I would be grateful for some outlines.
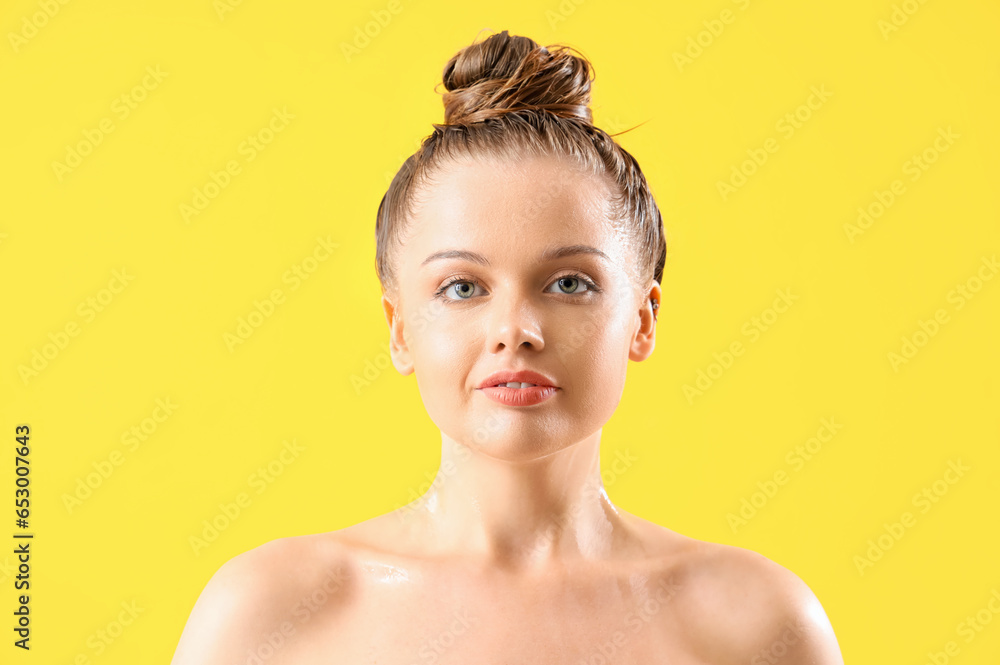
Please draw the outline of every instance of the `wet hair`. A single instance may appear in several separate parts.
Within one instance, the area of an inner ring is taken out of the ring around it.
[[[661,214],[637,160],[604,131],[594,126],[589,106],[593,68],[587,59],[564,44],[545,47],[526,37],[511,35],[505,30],[461,49],[447,63],[443,72],[445,123],[432,125],[435,131],[424,139],[419,149],[405,161],[391,182],[379,206],[376,223],[376,271],[384,292],[395,292],[395,254],[404,241],[406,222],[411,219],[423,188],[433,185],[432,174],[443,167],[482,157],[515,162],[524,158],[555,156],[572,161],[580,171],[602,177],[610,184],[612,220],[632,242],[639,257],[635,274],[644,288],[652,278],[660,283],[666,256],[666,245]]]

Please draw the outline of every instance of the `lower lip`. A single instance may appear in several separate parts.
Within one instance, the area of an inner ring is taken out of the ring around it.
[[[552,386],[537,386],[526,388],[510,388],[502,386],[479,389],[488,397],[501,404],[512,406],[528,406],[538,404],[552,397],[559,388]]]

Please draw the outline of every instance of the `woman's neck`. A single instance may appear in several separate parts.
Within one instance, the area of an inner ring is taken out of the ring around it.
[[[480,557],[489,565],[516,570],[543,569],[573,560],[605,560],[614,557],[627,543],[631,535],[624,518],[607,497],[600,474],[599,455],[600,429],[589,438],[544,458],[527,462],[513,462],[498,459],[472,449],[442,435],[442,460],[437,476],[429,489],[409,511],[411,523],[426,541],[429,550],[441,554]]]

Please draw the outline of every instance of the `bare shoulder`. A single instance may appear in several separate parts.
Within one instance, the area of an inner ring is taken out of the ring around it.
[[[844,665],[840,649],[826,613],[813,591],[793,572],[757,552],[739,547],[681,537],[685,546],[675,548],[665,572],[679,592],[683,610],[675,615],[681,617],[693,651],[706,662],[797,665]]]
[[[349,549],[330,533],[276,539],[237,555],[223,564],[210,579],[196,601],[178,643],[171,665],[246,663],[248,655],[267,643],[288,640],[302,623],[319,616],[330,617],[343,610],[351,597],[352,559]]]

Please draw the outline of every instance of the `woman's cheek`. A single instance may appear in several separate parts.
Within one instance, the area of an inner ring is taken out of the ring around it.
[[[433,371],[439,370],[443,368],[444,359],[447,355],[448,346],[444,335],[441,330],[431,326],[419,337],[418,351],[419,355],[424,359],[424,364]]]
[[[589,349],[590,353],[585,362],[592,370],[592,375],[587,378],[606,389],[616,388],[618,383],[623,381],[622,370],[622,360],[620,352],[620,346],[612,336],[605,334],[594,339],[594,346]]]
[[[442,378],[461,373],[469,361],[469,355],[475,353],[482,340],[477,340],[474,330],[455,321],[448,321],[446,316],[429,323],[424,333],[419,336],[418,353],[425,359],[423,363],[429,371]]]
[[[599,333],[600,327],[594,320],[585,318],[559,325],[559,346],[564,355],[579,356],[586,351],[587,347],[592,343],[592,339]]]

